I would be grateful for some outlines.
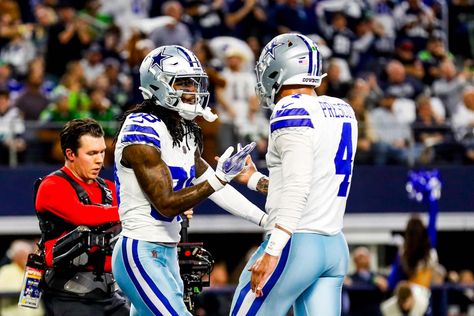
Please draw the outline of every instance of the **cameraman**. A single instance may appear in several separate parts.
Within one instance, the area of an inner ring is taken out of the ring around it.
[[[75,230],[79,226],[86,226],[92,233],[103,233],[105,226],[110,227],[119,222],[119,218],[114,183],[98,177],[103,165],[106,148],[103,129],[97,122],[91,119],[77,119],[67,122],[60,133],[61,148],[65,158],[65,166],[42,179],[38,188],[36,198],[36,208],[42,234],[41,247],[43,251],[46,267],[43,285],[43,299],[47,315],[129,315],[129,307],[127,301],[116,292],[116,285],[111,273],[110,255],[112,247],[110,239],[100,246],[95,245],[86,247],[81,255],[61,260],[57,255],[55,245],[64,244],[65,235]],[[67,240],[71,246],[84,245],[84,239],[76,241]],[[66,237],[75,237],[74,232]]]

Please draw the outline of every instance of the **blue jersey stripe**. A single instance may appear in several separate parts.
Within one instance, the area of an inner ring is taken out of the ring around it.
[[[287,116],[305,115],[309,115],[309,114],[306,109],[302,108],[294,108],[290,109],[280,110],[276,111],[275,117],[274,117],[271,119]]]
[[[246,315],[247,316],[252,316],[256,315],[264,301],[267,297],[278,280],[283,272],[283,271],[288,260],[289,251],[291,242],[291,238],[283,250],[276,268],[262,289],[263,295],[260,297],[255,298]],[[250,283],[248,283],[241,291],[239,294],[239,297],[235,305],[232,315],[233,316],[237,315],[245,298],[245,297],[250,290]]]
[[[129,261],[128,257],[127,246],[127,242],[128,238],[124,236],[123,235],[122,246],[122,255],[124,262],[125,267],[127,272],[135,287],[139,293],[140,296],[148,307],[155,315],[161,315],[160,311],[158,309],[153,303],[143,289],[140,284],[138,280],[134,274]]]
[[[157,139],[146,135],[135,135],[131,134],[133,135],[124,135],[121,140],[121,142],[128,143],[144,143],[151,144],[161,149],[161,145],[160,140]]]
[[[287,244],[284,248],[277,266],[272,274],[264,286],[262,290],[263,294],[262,296],[255,299],[250,308],[247,314],[249,316],[256,315],[259,309],[270,292],[278,280],[282,273],[288,260],[289,251],[291,242],[291,238],[287,243]]]
[[[148,134],[156,137],[159,138],[159,134],[156,131],[156,130],[151,127],[147,126],[144,126],[132,124],[124,127],[123,131],[126,132],[139,132],[144,134]]]
[[[153,292],[163,304],[171,315],[175,316],[179,316],[177,312],[173,308],[168,300],[159,289],[156,285],[143,267],[139,259],[138,252],[138,240],[132,240],[132,254],[136,265],[140,273],[146,282]]]
[[[311,46],[306,40],[303,36],[299,35],[297,35],[305,44],[308,49],[309,63],[308,74],[311,75],[312,75],[313,69],[313,53],[311,47]]]
[[[305,126],[309,127],[314,128],[314,127],[311,120],[309,119],[286,119],[288,120],[283,120],[272,123],[271,124],[271,132],[275,132],[274,131],[282,128],[293,127],[301,127]]]
[[[234,307],[233,311],[231,316],[236,316],[247,294],[251,289],[251,287],[250,282],[243,287],[239,294],[239,296]]]
[[[120,181],[118,175],[118,173],[117,168],[115,163],[114,165],[114,180],[116,188],[116,193],[117,197],[118,205],[120,205]]]

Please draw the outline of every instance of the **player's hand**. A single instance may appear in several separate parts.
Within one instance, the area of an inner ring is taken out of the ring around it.
[[[257,173],[257,169],[250,155],[248,155],[245,160],[245,165],[241,172],[233,179],[240,183],[246,185],[251,177],[256,171]]]
[[[264,255],[257,259],[253,265],[249,269],[251,272],[251,288],[257,297],[263,296],[263,288],[266,281],[274,271],[278,263],[279,257],[269,255],[269,254],[265,253]]]
[[[187,219],[192,219],[193,215],[193,210],[192,208],[188,210],[182,213],[184,214],[182,215],[186,216]]]
[[[234,147],[230,146],[222,155],[218,160],[215,174],[220,180],[225,182],[229,182],[235,177],[243,170],[245,166],[245,162],[246,158],[255,147],[257,143],[253,142],[242,148],[238,148],[237,152],[233,156]]]

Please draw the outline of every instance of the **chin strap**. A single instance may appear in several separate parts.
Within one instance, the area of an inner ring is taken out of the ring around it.
[[[218,117],[218,115],[213,113],[209,107],[206,107],[202,114],[203,117],[206,121],[211,122],[215,121]]]

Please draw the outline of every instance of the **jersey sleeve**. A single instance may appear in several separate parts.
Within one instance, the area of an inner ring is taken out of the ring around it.
[[[134,144],[142,144],[151,146],[161,149],[160,130],[160,124],[153,124],[157,122],[161,122],[161,120],[153,115],[144,113],[134,113],[129,115],[125,121],[119,136],[119,140],[118,140],[123,147]]]
[[[272,135],[277,135],[285,131],[308,129],[314,129],[314,123],[311,118],[309,111],[301,101],[299,95],[293,95],[293,96],[282,99],[276,106],[274,111],[270,119],[270,132]]]
[[[278,208],[278,215],[275,222],[291,232],[295,230],[301,218],[303,210],[306,206],[311,186],[311,175],[313,174],[314,162],[313,155],[314,149],[312,145],[311,133],[307,130],[299,134],[291,133],[286,133],[279,135],[275,142],[276,150],[281,154],[283,177],[285,180],[282,192],[281,202]]]

